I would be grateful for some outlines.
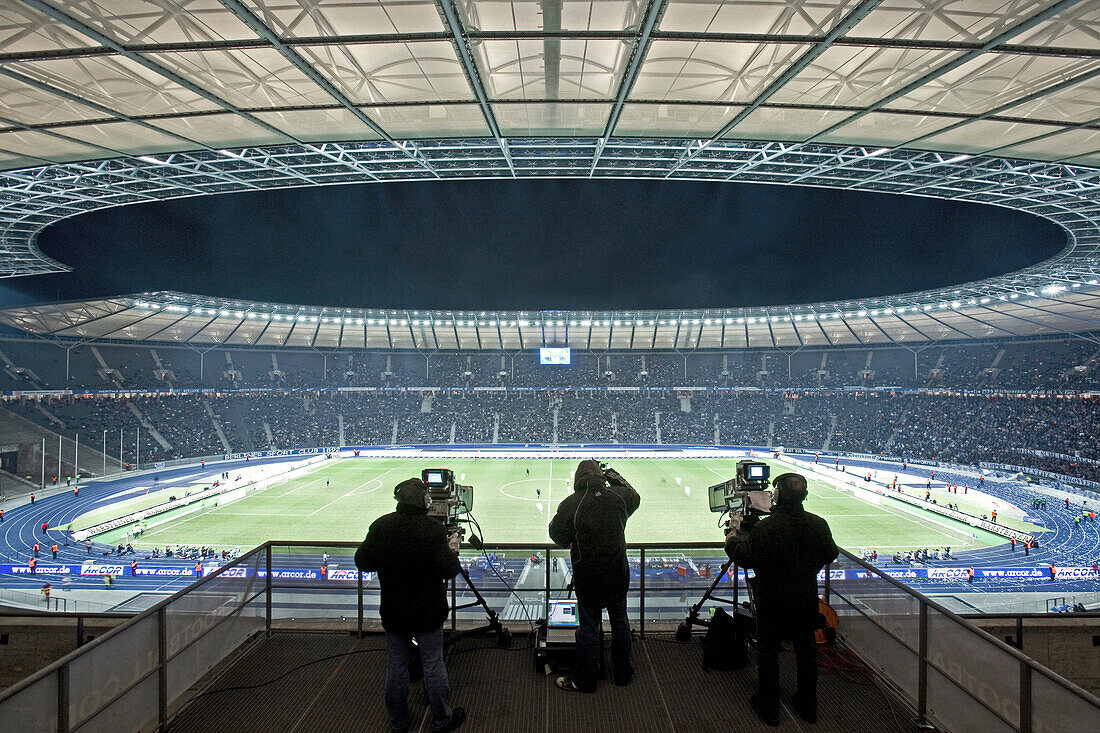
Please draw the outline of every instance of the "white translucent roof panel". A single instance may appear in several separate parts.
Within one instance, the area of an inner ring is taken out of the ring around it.
[[[64,12],[122,44],[173,43],[202,40],[254,38],[255,36],[233,13],[217,0],[165,0],[140,2],[135,0],[71,0],[62,4]],[[181,13],[181,6],[187,9]]]
[[[272,321],[266,328],[258,338],[257,345],[266,346],[281,346],[285,343],[287,336],[293,328],[294,324],[283,321]]]
[[[335,348],[339,346],[339,340],[341,328],[338,324],[327,323],[329,324],[321,324],[317,331],[312,344],[316,348]]]
[[[41,163],[40,159],[34,158],[21,154],[17,154],[2,148],[4,138],[0,135],[0,170],[6,170],[31,166]]]
[[[247,50],[190,52],[147,55],[150,59],[188,80],[210,90],[219,98],[239,107],[246,108],[281,106],[300,106],[332,103],[332,98],[275,49],[256,49]]]
[[[28,124],[49,124],[102,118],[104,113],[87,106],[5,76],[0,76],[0,109],[4,117]]]
[[[503,134],[507,136],[536,136],[564,132],[568,134],[597,134],[603,131],[611,104],[594,103],[513,103],[492,105],[493,111]]]
[[[379,137],[349,110],[344,108],[328,108],[325,109],[291,110],[276,112],[259,112],[253,113],[257,118],[303,141],[356,140],[373,139]]]
[[[1091,155],[1074,156],[1070,159],[1089,165],[1098,165],[1100,158],[1095,153],[1100,150],[1100,130],[1071,130],[1038,140],[1021,142],[1017,144],[1004,146],[998,150],[998,154],[1011,157],[1046,160],[1059,160],[1063,158],[1067,149],[1090,151]]]
[[[951,51],[880,48],[830,47],[770,99],[771,103],[789,103],[851,106],[871,104],[925,75],[930,69],[948,62],[960,54]]]
[[[219,317],[213,319],[210,323],[195,333],[191,340],[198,342],[215,343],[224,343],[230,336],[241,324],[241,320],[225,317]]]
[[[993,37],[1053,4],[1055,0],[886,0],[855,26],[849,35],[923,40],[981,42]]]
[[[724,106],[681,104],[625,104],[616,129],[616,135],[646,137],[656,136],[689,137],[708,137],[714,134],[728,123],[742,107],[738,106]]]
[[[947,130],[920,141],[917,146],[926,149],[956,151],[968,153],[984,152],[994,148],[1005,146],[1023,140],[1050,132],[1053,128],[1039,125],[983,120],[969,123],[953,130]]]
[[[1060,13],[1054,18],[1038,25],[1034,28],[1013,38],[1013,43],[1029,45],[1046,45],[1090,49],[1095,50],[1100,49],[1100,7],[1097,3],[1085,0]]]
[[[537,0],[461,0],[457,3],[464,24],[486,31],[581,30],[620,30],[641,24],[647,5],[644,0],[564,0],[559,3],[544,3]]]
[[[850,112],[839,110],[824,110],[763,107],[757,109],[736,126],[727,136],[731,138],[767,139],[776,140],[798,140],[817,133],[850,116]]]
[[[1060,121],[1074,123],[1082,123],[1091,121],[1100,117],[1100,111],[1097,107],[1097,101],[1100,97],[1100,74],[1062,90],[1045,93],[1041,98],[1020,104],[1004,111],[1003,114],[1008,116]]]
[[[266,322],[262,322],[246,320],[230,335],[222,342],[231,345],[256,345],[267,324]]]
[[[686,101],[750,102],[806,50],[806,46],[795,44],[731,44],[727,43],[656,40],[652,42],[631,93],[631,99]]]
[[[767,324],[748,324],[746,328],[748,339],[748,348],[769,348],[773,347],[772,336]]]
[[[71,29],[52,22],[48,17],[20,3],[8,1],[0,4],[0,53],[24,53],[42,51],[60,48],[80,48],[96,45],[89,38]]]
[[[217,104],[122,56],[105,57],[67,58],[20,62],[16,68],[22,74],[79,97],[88,99],[108,108],[130,115],[168,114],[205,111],[219,108]]]
[[[12,130],[0,133],[0,148],[17,155],[26,155],[42,161],[59,162],[82,159],[93,156],[100,157],[109,157],[109,152],[101,148],[55,137],[42,132],[34,131]]]
[[[784,0],[668,0],[660,25],[661,31],[806,35],[823,35],[837,23],[856,4],[856,0],[806,0],[795,3]]]
[[[628,45],[613,40],[560,40],[554,45],[561,50],[551,53],[543,41],[484,41],[475,48],[475,55],[485,78],[490,99],[610,99],[615,96],[622,67],[631,50]]]
[[[364,333],[361,325],[356,324],[354,325],[345,325],[341,337],[341,347],[346,348],[363,348],[364,344]]]
[[[1100,68],[1100,60],[1059,58],[1033,55],[1021,56],[996,55],[980,57],[936,78],[913,92],[891,103],[888,107],[950,113],[982,113],[1053,86],[1068,79]]]
[[[483,136],[489,134],[487,124],[479,106],[472,104],[426,105],[375,108],[364,108],[365,112],[378,123],[392,136],[399,138],[437,138]]]
[[[276,0],[260,3],[250,0],[245,0],[245,4],[266,24],[286,37],[311,37],[331,35],[354,35],[427,32],[442,30],[444,26],[436,3],[432,0],[381,0],[362,2],[351,2],[347,0]]]
[[[943,117],[876,112],[865,115],[823,137],[825,141],[837,143],[859,143],[892,146],[900,145],[956,123],[957,119]]]
[[[448,41],[427,41],[414,43],[382,43],[300,48],[300,53],[320,70],[326,78],[354,103],[407,102],[471,99],[474,95],[468,83],[453,44]]]
[[[154,122],[157,126],[196,141],[218,147],[231,147],[270,144],[286,142],[285,138],[262,128],[240,116],[226,113],[187,117],[159,119]]]
[[[72,126],[64,128],[65,135],[93,144],[133,154],[147,154],[179,150],[182,144],[178,138],[134,123],[124,122],[111,122],[101,124]]]

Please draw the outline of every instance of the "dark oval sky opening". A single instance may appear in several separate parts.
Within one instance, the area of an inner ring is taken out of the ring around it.
[[[158,290],[177,290],[237,299],[337,306],[425,309],[644,309],[713,308],[855,299],[947,286],[1012,271],[1054,255],[1066,245],[1065,232],[1051,222],[1004,208],[915,197],[793,187],[701,182],[564,180],[474,181],[321,187],[192,198],[95,212],[58,223],[42,232],[38,244],[46,254],[75,268],[75,272],[8,281],[16,300],[62,300]]]

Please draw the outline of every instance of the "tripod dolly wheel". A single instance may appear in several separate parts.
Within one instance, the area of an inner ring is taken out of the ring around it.
[[[497,644],[498,648],[511,648],[512,644],[512,637],[511,632],[507,629],[503,629],[497,632]]]
[[[679,642],[685,643],[691,640],[691,627],[685,622],[681,622],[678,626],[675,633],[675,639]]]

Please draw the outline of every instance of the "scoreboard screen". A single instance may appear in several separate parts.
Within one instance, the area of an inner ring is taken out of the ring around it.
[[[571,349],[568,347],[543,347],[539,349],[539,363],[543,365],[569,365],[571,362]]]

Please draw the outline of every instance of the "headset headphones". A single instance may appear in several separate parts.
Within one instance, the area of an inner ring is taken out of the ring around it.
[[[772,482],[773,491],[773,504],[778,505],[784,505],[794,503],[800,503],[806,498],[807,493],[806,489],[796,490],[791,484],[791,480],[795,478],[800,479],[804,487],[805,485],[805,479],[800,474],[789,472],[775,477]]]
[[[395,487],[394,492],[394,498],[400,504],[408,504],[426,509],[430,509],[432,502],[430,492],[427,486],[420,479],[414,478],[402,482]]]

